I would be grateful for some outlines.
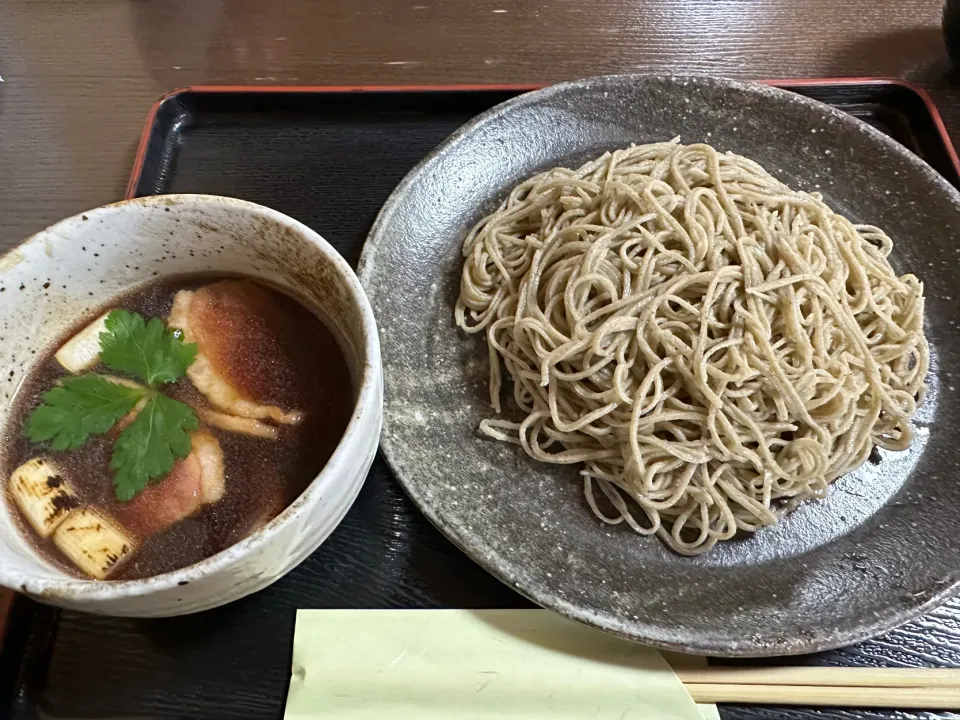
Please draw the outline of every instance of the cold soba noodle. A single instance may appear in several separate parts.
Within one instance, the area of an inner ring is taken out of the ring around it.
[[[591,509],[606,523],[627,522],[637,533],[656,534],[675,551],[691,555],[706,552],[719,541],[772,524],[806,498],[823,498],[831,481],[863,464],[875,446],[894,450],[907,448],[914,436],[908,422],[921,398],[929,361],[923,329],[923,285],[912,273],[898,278],[887,260],[893,242],[880,228],[854,224],[831,210],[818,194],[793,191],[752,161],[702,144],[685,146],[674,142],[635,146],[607,154],[574,170],[556,168],[525,181],[467,235],[456,321],[467,333],[485,332],[489,349],[491,402],[500,412],[501,358],[513,382],[513,399],[526,416],[521,422],[487,419],[479,427],[489,437],[520,444],[528,455],[549,463],[583,463],[584,490]]]

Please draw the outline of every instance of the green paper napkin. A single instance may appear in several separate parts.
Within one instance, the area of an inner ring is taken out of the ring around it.
[[[332,718],[339,720],[510,720],[607,720],[697,720],[717,717],[715,707],[705,705],[703,716],[665,660],[656,651],[605,634],[543,610],[415,610],[393,611],[361,610],[300,610],[297,615],[293,655],[293,670],[284,720]]]

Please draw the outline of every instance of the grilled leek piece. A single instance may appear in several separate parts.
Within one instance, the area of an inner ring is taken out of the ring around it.
[[[90,506],[72,511],[59,525],[53,535],[53,541],[60,551],[79,569],[88,576],[101,580],[106,579],[132,556],[137,548],[137,543],[122,527]]]
[[[66,342],[56,353],[54,357],[68,372],[76,374],[84,372],[92,368],[99,362],[100,348],[100,334],[106,331],[105,321],[110,311],[107,311]]]
[[[68,514],[79,506],[79,501],[75,493],[63,476],[57,464],[45,458],[33,458],[15,469],[9,479],[10,493],[26,519],[41,538],[48,538]]]

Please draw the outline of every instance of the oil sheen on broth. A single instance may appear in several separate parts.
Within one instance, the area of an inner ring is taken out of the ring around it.
[[[215,298],[202,309],[191,305],[193,319],[203,317],[209,347],[225,340],[216,360],[228,368],[233,391],[250,402],[300,413],[294,425],[267,416],[251,422],[274,437],[252,436],[211,418],[226,418],[229,414],[210,415],[217,408],[188,376],[162,388],[162,394],[185,403],[196,411],[202,432],[207,431],[219,444],[223,460],[223,492],[217,501],[201,505],[182,519],[173,473],[151,484],[142,494],[126,504],[117,499],[111,482],[110,457],[117,430],[94,437],[77,449],[59,452],[28,440],[23,429],[29,415],[56,381],[70,375],[54,357],[55,347],[27,378],[18,392],[4,440],[4,478],[33,457],[47,458],[62,469],[63,478],[77,494],[77,506],[92,506],[139,539],[137,551],[108,577],[112,580],[135,579],[157,575],[190,565],[221,551],[257,530],[295,500],[318,474],[335,449],[352,414],[354,398],[350,374],[337,341],[321,320],[290,296],[250,280],[220,275],[195,274],[158,281],[116,299],[109,305],[167,321],[180,291],[196,291],[193,297]],[[49,538],[41,539],[17,509],[8,483],[8,503],[20,522],[22,531],[49,561],[73,575],[84,577]],[[102,375],[118,375],[99,363],[91,371]],[[64,343],[85,327],[88,319],[62,340]]]

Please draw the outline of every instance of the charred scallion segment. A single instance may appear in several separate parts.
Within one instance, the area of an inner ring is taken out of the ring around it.
[[[58,549],[85,574],[99,580],[107,579],[137,550],[137,541],[115,522],[94,509],[88,507],[72,511],[57,528],[53,535],[53,540]]]
[[[59,464],[46,458],[33,458],[15,469],[9,479],[10,495],[40,539],[52,538],[55,545],[79,570],[96,579],[107,579],[137,548],[138,542],[117,523],[91,507],[81,507],[80,500]]]
[[[102,435],[119,423],[123,426],[114,444],[111,461],[117,498],[126,502],[153,482],[169,473],[177,459],[187,457],[191,448],[188,432],[199,427],[196,415],[187,405],[161,394],[158,387],[182,378],[197,355],[196,345],[184,343],[181,331],[166,327],[157,317],[147,320],[140,315],[123,310],[113,310],[104,317],[99,338],[99,358],[110,370],[135,376],[143,385],[126,378],[107,377],[91,373],[65,379],[43,396],[43,402],[27,418],[25,433],[32,442],[49,443],[54,451],[77,449],[93,435]],[[98,324],[99,320],[63,346],[62,351],[76,339],[83,348],[88,341],[79,339]]]
[[[10,494],[26,519],[41,538],[49,537],[70,511],[78,507],[79,502],[76,495],[57,464],[45,458],[33,458],[15,469],[9,478]]]
[[[55,354],[55,358],[62,367],[71,373],[76,374],[90,370],[97,365],[100,359],[100,335],[105,331],[108,312],[99,317],[65,343]]]

